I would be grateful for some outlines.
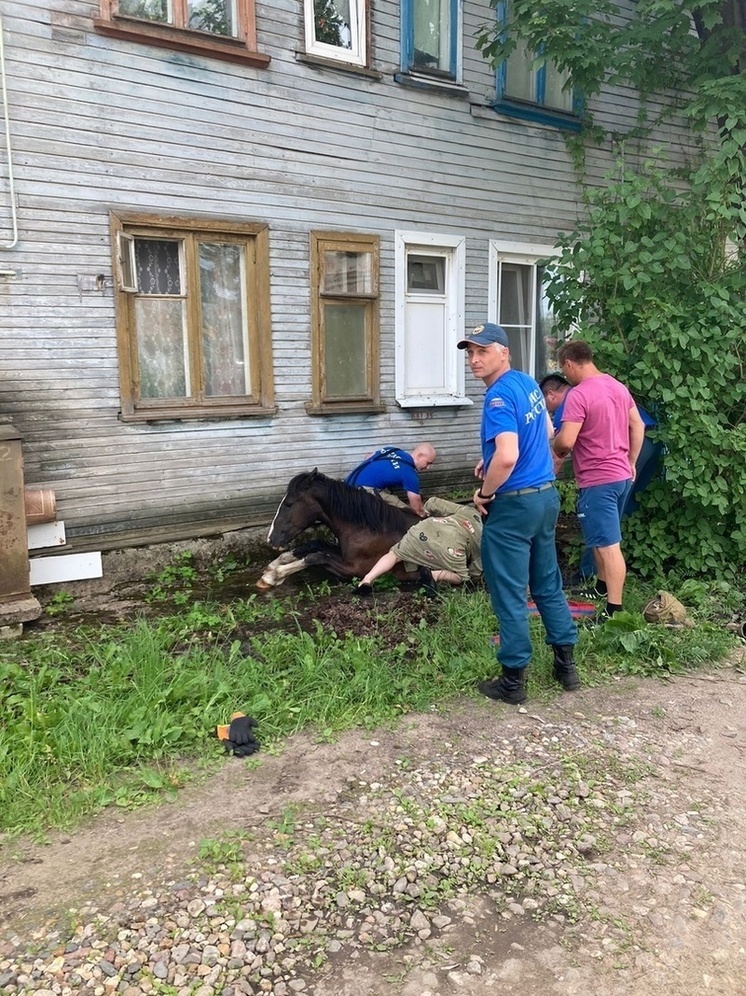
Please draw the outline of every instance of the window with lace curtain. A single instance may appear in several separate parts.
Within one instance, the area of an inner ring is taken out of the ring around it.
[[[116,262],[117,316],[123,420],[235,417],[268,413],[273,410],[271,343],[269,323],[269,275],[267,227],[259,224],[229,224],[173,219],[112,216]]]
[[[100,17],[94,20],[95,29],[102,33],[140,42],[257,66],[267,66],[270,57],[256,51],[255,0],[100,0]]]

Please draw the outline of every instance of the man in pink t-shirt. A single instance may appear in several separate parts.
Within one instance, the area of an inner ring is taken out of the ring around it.
[[[631,395],[625,385],[595,367],[591,346],[579,340],[571,340],[558,347],[558,364],[563,375],[573,386],[564,405],[561,428],[554,440],[554,453],[559,460],[572,453],[574,471],[579,490],[578,516],[586,545],[593,549],[597,570],[599,591],[607,596],[607,612],[610,616],[621,609],[626,565],[621,549],[621,516],[635,476],[635,464],[644,439],[644,426]]]

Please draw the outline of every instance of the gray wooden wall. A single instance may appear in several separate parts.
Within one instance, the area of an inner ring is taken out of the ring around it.
[[[486,4],[465,0],[463,82],[472,99],[402,86],[392,78],[399,68],[399,4],[393,0],[373,4],[372,67],[384,74],[380,80],[305,64],[294,57],[303,48],[301,0],[257,4],[258,47],[273,59],[267,69],[256,69],[101,36],[92,29],[97,0],[0,0],[20,238],[15,249],[0,249],[0,269],[14,270],[16,277],[0,276],[0,422],[12,422],[23,435],[27,483],[54,489],[69,535],[81,545],[104,547],[143,536],[169,538],[264,521],[293,473],[312,467],[340,476],[375,446],[391,442],[407,447],[427,437],[440,453],[425,490],[468,479],[477,457],[480,385],[466,374],[474,408],[434,409],[423,420],[397,406],[394,396],[394,232],[396,228],[467,236],[466,327],[486,318],[489,238],[549,244],[573,225],[580,209],[575,174],[561,133],[552,128],[504,118],[481,106],[494,94],[494,75],[473,47],[474,30],[491,16]],[[272,418],[136,425],[119,422],[119,389],[112,292],[86,289],[97,274],[112,275],[108,212],[114,208],[189,216],[196,213],[269,223],[276,413]],[[381,237],[381,381],[385,414],[309,417],[303,407],[310,395],[309,230],[314,228],[375,233]],[[630,124],[637,110],[632,94],[607,94],[596,109],[600,120]],[[7,151],[0,140],[0,242],[10,238]],[[599,183],[612,161],[610,149],[598,149],[589,160],[590,177]],[[676,143],[678,133],[672,123],[665,138]]]

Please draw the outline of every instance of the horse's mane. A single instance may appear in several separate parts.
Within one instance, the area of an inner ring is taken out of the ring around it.
[[[349,523],[360,526],[374,532],[400,531],[401,535],[418,520],[415,514],[389,504],[377,495],[326,476],[318,471],[300,473],[290,481],[287,492],[288,499],[296,498],[315,486],[323,488],[331,515]]]

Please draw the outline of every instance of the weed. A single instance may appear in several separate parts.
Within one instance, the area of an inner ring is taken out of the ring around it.
[[[69,592],[62,590],[55,593],[45,610],[47,614],[53,616],[65,614],[71,608],[74,603],[74,598]]]

